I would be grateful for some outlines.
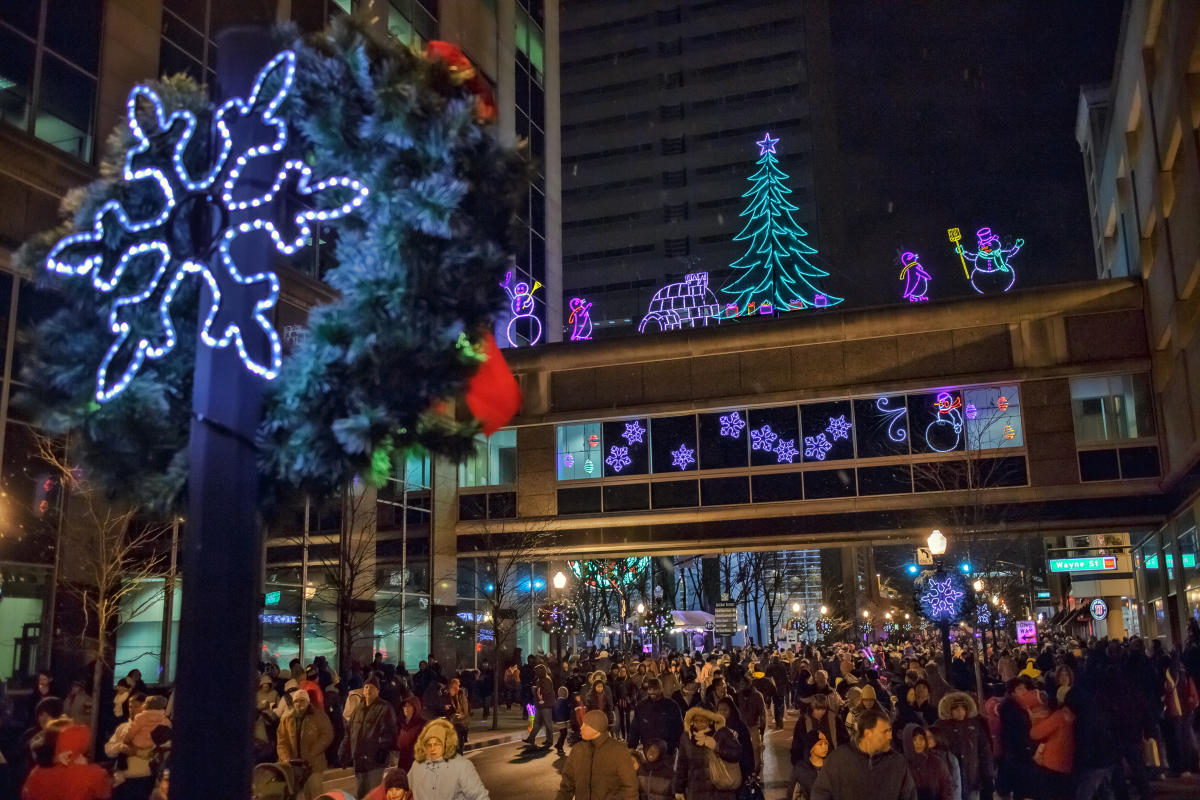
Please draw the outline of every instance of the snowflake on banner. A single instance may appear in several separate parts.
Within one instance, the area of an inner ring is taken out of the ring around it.
[[[777,463],[792,463],[795,457],[799,452],[795,444],[795,439],[786,440],[780,439],[776,445],[774,451],[777,456]]]
[[[771,452],[778,435],[772,431],[769,425],[765,425],[757,430],[751,431],[752,449],[767,452]]]
[[[833,441],[841,439],[848,439],[849,432],[852,427],[852,423],[846,421],[844,414],[837,417],[830,417],[826,432],[829,433]]]
[[[694,450],[687,448],[685,444],[682,444],[678,450],[672,451],[673,465],[681,470],[686,470],[688,465],[695,463],[694,454]]]
[[[614,446],[610,448],[610,453],[605,461],[614,471],[619,473],[624,467],[628,466],[632,463],[628,453],[628,447]]]
[[[926,592],[919,598],[922,608],[928,618],[937,621],[947,621],[952,620],[958,616],[966,593],[955,585],[955,576],[950,573],[944,573],[930,578],[926,586]]]
[[[625,424],[625,430],[622,436],[631,447],[634,443],[643,444],[644,435],[647,430],[636,420]]]
[[[734,438],[740,438],[740,433],[742,429],[746,427],[746,422],[742,420],[738,411],[734,411],[729,414],[720,416],[720,435],[725,437]]]
[[[343,176],[314,180],[311,168],[301,159],[280,160],[287,141],[287,124],[277,113],[294,82],[297,56],[290,50],[277,54],[257,75],[248,97],[228,99],[213,115],[211,157],[199,176],[184,160],[196,150],[197,115],[187,109],[166,114],[161,97],[149,85],[135,85],[127,98],[126,119],[134,144],[127,153],[121,177],[126,185],[146,184],[161,200],[155,210],[134,220],[119,200],[109,200],[94,214],[91,230],[80,230],[59,240],[47,255],[46,268],[62,275],[89,277],[97,292],[114,295],[107,321],[113,340],[97,370],[96,401],[106,402],[125,389],[146,361],[162,358],[174,349],[177,339],[171,305],[183,282],[194,274],[207,284],[211,305],[202,315],[201,340],[212,349],[235,345],[244,367],[270,381],[278,376],[282,365],[282,342],[270,318],[281,288],[277,274],[268,268],[246,275],[233,252],[241,237],[269,236],[279,254],[292,255],[316,236],[313,226],[343,217],[363,204],[369,192],[363,183]],[[220,221],[221,227],[206,240],[180,244],[177,228],[187,229],[190,216],[176,221],[177,210],[206,208],[207,218]],[[261,214],[286,187],[310,198],[311,206],[281,224]],[[258,159],[267,159],[277,174],[270,187],[241,179],[245,169]],[[247,318],[230,317],[224,298],[247,291],[258,299]],[[135,259],[149,259],[151,277],[132,286],[125,277]],[[248,142],[231,128],[245,118],[252,118],[263,131]],[[165,146],[171,151],[171,166],[157,167],[146,155]],[[266,358],[252,356],[246,342],[250,338],[265,337]],[[194,259],[196,253],[214,253],[219,266]],[[330,194],[349,200],[331,205]]]
[[[819,460],[825,460],[826,455],[833,445],[829,442],[824,433],[821,433],[814,437],[805,437],[805,450],[804,454],[805,458]]]

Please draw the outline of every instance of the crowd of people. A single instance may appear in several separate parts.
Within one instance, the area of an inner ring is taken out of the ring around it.
[[[792,725],[786,800],[987,800],[993,797],[1045,800],[1150,799],[1152,778],[1197,772],[1196,711],[1200,703],[1200,630],[1193,621],[1185,648],[1168,652],[1159,642],[1059,640],[1035,647],[1002,642],[976,663],[977,647],[956,648],[945,666],[939,641],[845,643],[774,650],[752,647],[705,653],[623,654],[591,649],[561,659],[511,653],[498,677],[486,661],[478,670],[446,671],[431,657],[413,672],[376,654],[374,661],[339,676],[322,657],[307,667],[295,660],[284,673],[274,663],[261,664],[256,699],[254,796],[319,800],[328,769],[341,766],[354,772],[355,797],[370,800],[490,800],[472,761],[464,757],[473,705],[523,709],[532,720],[524,748],[557,751],[562,777],[556,800],[755,800],[764,797],[764,754],[767,732]],[[27,727],[9,760],[10,784],[24,800],[168,800],[170,787],[171,699],[149,691],[135,670],[119,682],[93,763],[93,708],[86,691],[60,700],[43,674],[23,713]]]

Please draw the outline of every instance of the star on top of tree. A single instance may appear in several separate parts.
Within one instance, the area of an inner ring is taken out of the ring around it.
[[[779,142],[779,138],[772,139],[769,134],[767,131],[764,135],[764,139],[755,143],[760,147],[760,156],[764,155],[769,152],[771,153],[775,153],[775,145]]]

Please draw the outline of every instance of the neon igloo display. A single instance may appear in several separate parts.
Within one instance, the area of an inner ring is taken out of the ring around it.
[[[639,333],[645,333],[649,326],[656,325],[660,331],[678,330],[684,326],[693,327],[698,322],[706,326],[710,319],[720,321],[720,307],[714,293],[708,287],[708,272],[699,272],[686,275],[683,282],[664,286],[653,296],[647,311],[638,328]]]

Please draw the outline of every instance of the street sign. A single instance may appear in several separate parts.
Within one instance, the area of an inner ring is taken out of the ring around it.
[[[798,640],[798,635],[797,631],[793,630],[788,630],[786,633],[786,641],[790,644],[795,644]]]
[[[1037,640],[1036,622],[1032,620],[1018,620],[1016,624],[1017,640],[1019,644],[1036,644]]]
[[[931,551],[926,547],[918,547],[916,551],[917,559],[917,564],[923,566],[932,566],[934,563]]]
[[[1196,555],[1192,553],[1184,553],[1182,557],[1184,567],[1188,570],[1196,567]],[[1157,569],[1159,564],[1157,555],[1150,555],[1145,558],[1144,565],[1146,569]],[[1168,569],[1174,569],[1174,560],[1173,555],[1169,554],[1166,557],[1166,562]]]
[[[1107,571],[1115,571],[1117,567],[1117,556],[1089,556],[1088,557],[1056,558],[1049,560],[1049,568],[1051,573],[1064,573]]]
[[[1105,601],[1101,598],[1095,598],[1089,606],[1089,610],[1094,620],[1104,620],[1108,614],[1108,607]]]
[[[1048,591],[1038,591],[1036,595],[1037,599],[1041,600],[1042,599],[1050,599],[1052,594]]]
[[[737,603],[729,601],[718,601],[715,605],[714,614],[715,622],[715,626],[714,630],[717,635],[727,635],[731,636],[737,633]]]

